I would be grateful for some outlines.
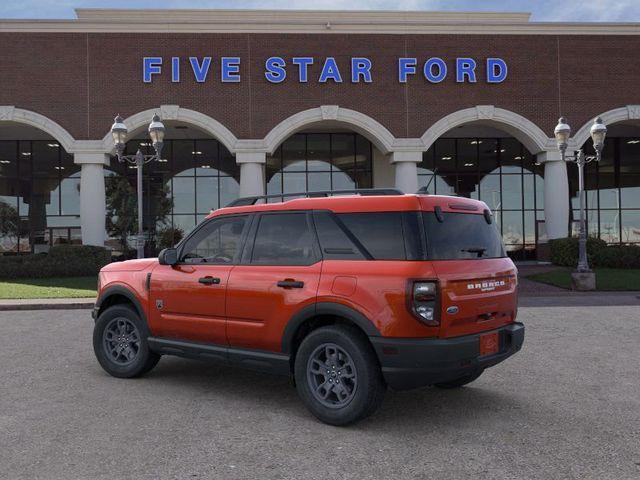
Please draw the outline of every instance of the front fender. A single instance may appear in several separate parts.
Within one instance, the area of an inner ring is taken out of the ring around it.
[[[147,317],[146,312],[142,305],[142,301],[129,286],[121,284],[116,284],[105,287],[101,292],[97,299],[92,312],[92,317],[96,320],[102,309],[102,307],[106,300],[116,295],[123,296],[127,298],[132,303],[138,314],[146,323],[147,321]]]

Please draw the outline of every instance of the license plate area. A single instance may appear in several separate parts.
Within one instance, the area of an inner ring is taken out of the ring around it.
[[[481,334],[479,338],[479,354],[481,357],[484,356],[493,355],[498,353],[500,345],[499,332],[490,332],[492,333]]]

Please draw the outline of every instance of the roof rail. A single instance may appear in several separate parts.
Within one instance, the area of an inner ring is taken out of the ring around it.
[[[235,200],[226,205],[226,207],[232,207],[253,205],[260,200],[279,199],[283,202],[285,197],[302,197],[306,198],[327,197],[334,195],[356,194],[364,196],[385,195],[405,195],[402,191],[390,188],[365,188],[361,189],[333,190],[289,193],[256,196],[242,197]]]

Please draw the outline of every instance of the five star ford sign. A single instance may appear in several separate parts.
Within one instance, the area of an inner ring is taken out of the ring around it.
[[[375,68],[371,59],[364,57],[351,57],[347,73],[340,69],[335,57],[327,57],[321,60],[310,57],[294,57],[287,59],[277,56],[271,56],[264,61],[264,76],[270,83],[281,83],[291,74],[301,83],[310,82],[311,71],[316,64],[321,65],[311,80],[320,83],[332,82],[341,83],[346,79],[353,83],[370,83],[374,81]],[[188,62],[195,81],[199,83],[206,83],[211,67],[213,57],[172,57],[167,61],[163,56],[143,57],[143,81],[150,84],[156,76],[161,76],[165,65],[170,69],[170,81],[178,84],[181,80],[181,62]],[[448,77],[450,67],[446,61],[438,57],[431,57],[424,61],[414,57],[402,57],[397,59],[397,78],[399,83],[406,83],[411,76],[422,75],[429,83],[440,83]],[[477,69],[478,61],[468,57],[459,57],[450,62],[457,83],[476,83],[478,79]],[[236,83],[241,81],[240,67],[241,57],[220,57],[220,81],[224,83]],[[501,83],[507,78],[508,70],[507,64],[503,59],[490,57],[485,60],[486,66],[484,80],[488,83]]]

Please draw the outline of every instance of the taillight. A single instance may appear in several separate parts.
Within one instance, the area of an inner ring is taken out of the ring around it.
[[[435,326],[439,325],[439,316],[437,310],[437,282],[425,282],[419,281],[413,283],[411,294],[411,310],[418,320],[429,326]]]

